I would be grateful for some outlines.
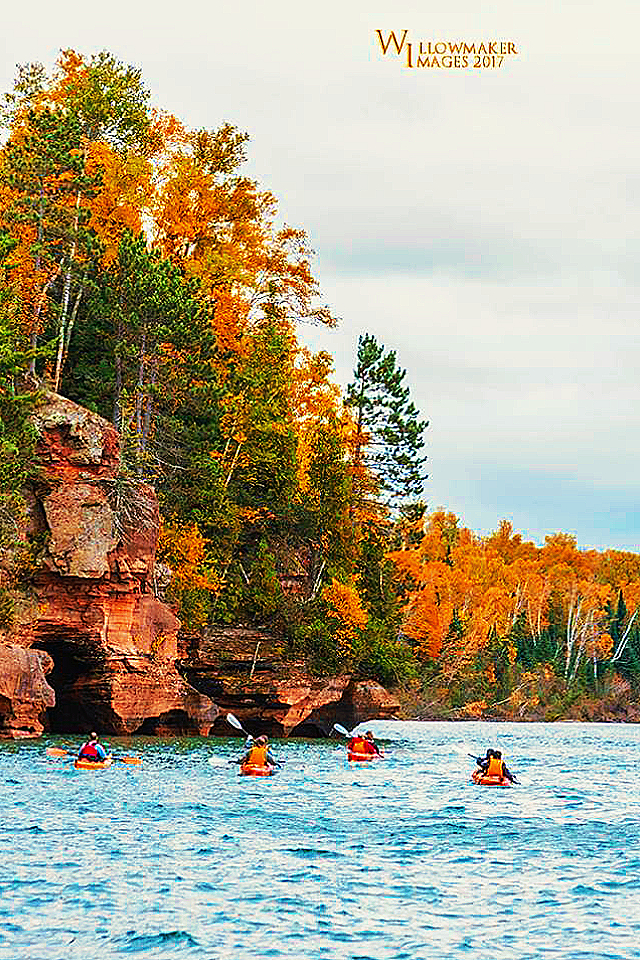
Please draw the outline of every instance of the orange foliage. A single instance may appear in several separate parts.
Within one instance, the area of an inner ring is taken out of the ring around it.
[[[335,637],[338,647],[346,653],[349,649],[359,630],[363,629],[368,624],[368,616],[363,607],[362,602],[354,585],[342,583],[334,579],[323,589],[323,596],[328,606],[330,616],[337,620],[339,625],[335,633]]]
[[[575,537],[564,534],[549,535],[540,549],[522,540],[507,522],[501,523],[496,533],[482,539],[459,525],[456,517],[439,509],[424,520],[421,542],[390,553],[406,595],[402,632],[417,643],[417,654],[440,658],[444,676],[452,677],[484,661],[488,680],[495,643],[502,644],[508,662],[515,663],[516,650],[509,638],[513,627],[523,616],[535,642],[549,623],[549,606],[551,602],[564,609],[566,617],[565,677],[573,680],[583,658],[590,658],[597,676],[597,663],[613,657],[612,640],[606,629],[608,606],[619,590],[623,595],[629,620],[640,605],[640,577],[634,576],[640,569],[640,556],[612,551],[579,551]],[[460,625],[461,636],[448,636],[454,610]]]
[[[632,582],[624,584],[621,589],[623,598],[627,609],[629,613],[634,613],[640,606],[640,579],[639,579]]]
[[[340,388],[328,379],[333,372],[333,358],[323,350],[314,354],[305,347],[299,347],[290,383],[292,411],[297,422],[303,426],[312,424],[331,415],[337,416],[340,397]]]
[[[313,354],[305,347],[299,347],[297,351],[297,356],[290,380],[290,400],[293,419],[297,427],[298,439],[297,453],[298,473],[298,483],[301,490],[307,493],[309,485],[308,473],[311,450],[311,439],[317,424],[333,416],[338,423],[340,392],[339,387],[329,381],[329,377],[333,369],[333,361],[330,355],[323,351]]]
[[[408,606],[403,624],[403,634],[417,642],[417,652],[419,656],[435,659],[440,655],[444,641],[448,634],[454,609],[452,603],[447,600],[438,604],[436,590],[432,587],[423,590],[414,596]]]
[[[203,295],[215,304],[213,323],[221,353],[241,352],[252,323],[268,314],[293,320],[306,319],[334,325],[335,321],[327,308],[317,306],[318,287],[310,267],[310,252],[304,231],[275,225],[276,201],[271,193],[259,190],[255,181],[236,175],[236,169],[243,160],[242,147],[246,137],[227,125],[214,133],[204,131],[189,133],[177,127],[171,129],[173,142],[156,165],[155,191],[150,205],[154,242],[161,252],[180,266],[187,275],[198,279]]]
[[[108,265],[116,255],[121,238],[126,229],[136,234],[142,230],[142,211],[148,201],[151,190],[151,166],[145,158],[130,152],[123,154],[114,151],[108,144],[98,141],[89,145],[86,172],[90,177],[100,173],[100,187],[88,205],[90,210],[89,226],[103,242],[105,246],[103,262]]]

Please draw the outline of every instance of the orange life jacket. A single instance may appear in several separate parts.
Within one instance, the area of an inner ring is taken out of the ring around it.
[[[488,767],[486,771],[486,776],[504,777],[503,768],[503,761],[494,757],[490,758]]]
[[[253,746],[250,751],[247,759],[244,763],[254,766],[265,766],[267,762],[267,746]]]
[[[365,741],[363,736],[359,735],[353,737],[348,741],[347,746],[349,751],[355,753],[360,754],[364,754],[368,752],[365,748]]]

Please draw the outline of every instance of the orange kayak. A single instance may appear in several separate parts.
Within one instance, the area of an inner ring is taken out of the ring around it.
[[[76,769],[91,770],[96,770],[108,768],[112,765],[113,759],[111,754],[101,761],[93,761],[77,758],[74,762],[74,766]]]
[[[474,783],[488,786],[507,787],[511,787],[512,783],[508,779],[501,777],[484,775],[481,771],[474,771],[471,778]]]
[[[240,768],[239,774],[243,776],[254,776],[265,777],[275,775],[275,767],[270,764],[267,764],[263,766],[248,764],[243,764]]]
[[[347,754],[347,758],[349,761],[362,762],[368,762],[372,761],[376,759],[381,759],[377,754],[369,753],[364,753],[349,751],[348,749]]]

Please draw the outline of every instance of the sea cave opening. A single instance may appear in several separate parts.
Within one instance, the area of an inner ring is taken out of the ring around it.
[[[107,728],[101,722],[101,712],[96,701],[96,692],[88,680],[95,667],[95,653],[81,641],[67,637],[56,637],[36,643],[37,648],[46,651],[53,658],[54,667],[45,679],[55,692],[55,705],[47,710],[45,727],[51,733],[85,733],[99,725],[105,733]]]

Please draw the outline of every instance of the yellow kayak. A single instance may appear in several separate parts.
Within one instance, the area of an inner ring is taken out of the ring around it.
[[[103,760],[99,761],[92,761],[87,759],[77,758],[74,762],[74,766],[76,769],[91,770],[95,770],[104,769],[111,766],[113,762],[113,757],[110,755]]]

